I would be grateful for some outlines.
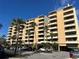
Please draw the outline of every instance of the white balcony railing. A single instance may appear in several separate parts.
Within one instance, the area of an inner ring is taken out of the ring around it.
[[[57,27],[49,27],[49,29],[57,29]]]
[[[76,25],[74,24],[69,24],[65,25],[65,27],[74,26]]]
[[[74,15],[73,13],[69,14],[63,16],[66,17]]]
[[[74,9],[68,9],[62,12],[65,12],[63,13],[70,11]]]

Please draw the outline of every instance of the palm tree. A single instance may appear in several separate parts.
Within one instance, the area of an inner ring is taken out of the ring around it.
[[[12,26],[16,26],[16,32],[17,30],[16,39],[17,41],[16,42],[15,53],[15,55],[18,49],[18,45],[19,33],[20,27],[24,28],[22,27],[24,27],[23,24],[26,24],[25,21],[24,21],[20,18],[16,18],[18,19],[13,19],[12,23],[11,24]]]
[[[53,41],[53,33],[50,33],[51,41]]]
[[[29,38],[30,34],[30,30],[27,30],[28,38],[29,45],[28,43],[29,46],[30,44]]]
[[[9,47],[9,45],[6,40],[6,36],[4,35],[3,34],[0,38],[0,42],[3,47],[5,48]]]
[[[35,35],[34,34],[35,38],[36,40],[36,34],[35,27],[38,25],[34,22],[32,22],[31,25],[33,27]],[[37,41],[35,44],[37,50]]]
[[[0,30],[2,28],[2,24],[0,24]]]
[[[44,37],[44,41],[48,40],[47,39],[48,28],[49,27],[45,25],[44,30],[45,37]],[[46,37],[46,40],[45,38]]]
[[[52,43],[53,43],[53,46],[54,50],[57,50],[58,47],[58,51],[60,51],[60,47],[58,45],[55,41],[53,41],[53,33],[50,33]]]

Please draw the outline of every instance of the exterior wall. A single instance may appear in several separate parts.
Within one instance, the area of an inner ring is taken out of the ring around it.
[[[78,48],[79,46],[79,31],[77,18],[75,10],[75,8],[70,6],[66,6],[68,7],[65,7],[60,10],[55,11],[51,12],[51,15],[49,12],[48,16],[45,16],[39,17],[26,21],[26,25],[23,26],[25,26],[23,30],[19,30],[21,31],[18,33],[22,35],[18,36],[23,38],[21,39],[23,46],[25,44],[29,44],[28,40],[31,40],[30,44],[39,44],[46,41],[43,39],[46,39],[45,35],[48,34],[47,35],[48,37],[47,38],[49,43],[50,41],[51,40],[55,40],[52,42],[56,42],[60,45],[58,46],[67,46],[67,44],[73,44],[71,45],[76,44],[78,44]],[[14,29],[16,29],[15,26],[11,27],[13,26],[9,27],[9,29],[8,34],[9,32],[8,39],[10,40],[6,40],[11,42],[8,43],[13,44],[13,40],[14,41],[16,42],[16,38],[15,40],[13,39],[9,39],[11,36],[16,35],[16,32],[15,34],[13,33],[17,31]],[[44,33],[44,29],[45,25],[47,25],[49,30],[47,31],[50,33],[46,33],[46,34]],[[31,23],[34,22],[35,22],[37,26],[35,26],[35,30],[34,31],[32,26],[31,28]],[[31,36],[33,37],[28,39],[27,29],[28,31],[29,29],[31,33],[29,37],[31,37]],[[75,17],[71,17],[70,19],[66,19],[65,21],[65,17],[71,16],[72,15]],[[51,33],[53,33],[53,39],[51,39],[50,34]],[[68,24],[64,24],[71,21],[75,21],[72,23],[72,22]],[[71,28],[69,29],[65,29],[66,27],[70,27],[71,25]],[[69,33],[72,32],[72,34],[65,35],[67,34],[65,33]],[[64,13],[69,12],[67,11],[71,11],[65,15]],[[74,30],[76,33],[77,34],[73,34]],[[75,28],[72,29],[73,25]],[[66,10],[63,9],[67,8],[66,9]]]
[[[57,25],[58,31],[58,40],[59,46],[66,46],[65,41],[66,43],[65,36],[64,24],[63,11],[64,10],[59,10],[57,13],[57,23],[58,27]],[[61,15],[61,16],[60,17],[60,15]]]
[[[37,44],[38,40],[38,26],[37,26],[39,22],[39,18],[36,18],[35,21],[36,24],[34,32],[34,44]]]

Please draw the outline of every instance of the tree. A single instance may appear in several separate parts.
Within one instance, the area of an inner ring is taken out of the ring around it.
[[[41,43],[41,45],[40,43],[41,47],[46,49],[47,48],[51,48],[51,45],[53,44],[49,43]]]
[[[0,38],[0,43],[4,48],[8,48],[9,46],[8,42],[6,40],[6,36],[4,35],[3,34]]]
[[[30,30],[27,30],[28,38],[29,45],[28,43],[29,46],[30,44],[30,40],[29,42],[30,38],[29,40],[30,32]]]
[[[34,22],[32,22],[31,25],[33,27],[35,35],[34,34],[35,38],[36,40],[36,34],[35,27],[38,25]],[[37,41],[35,44],[37,50]]]
[[[50,33],[51,40],[53,43],[53,33]]]
[[[44,41],[48,40],[47,39],[48,28],[49,27],[45,25],[44,30],[44,32],[46,39],[44,37]]]
[[[55,50],[59,49],[57,50],[60,51],[60,47],[59,46],[53,39],[53,33],[50,33],[52,44],[53,42],[53,49]]]
[[[55,51],[58,50],[58,44],[54,42],[52,45],[52,47]]]
[[[18,50],[18,45],[19,33],[20,28],[22,28],[23,30],[24,26],[23,24],[26,24],[25,21],[24,21],[20,18],[16,18],[15,20],[14,18],[11,24],[12,26],[16,26],[16,32],[17,30],[16,39],[17,41],[16,42],[15,53],[15,55]]]

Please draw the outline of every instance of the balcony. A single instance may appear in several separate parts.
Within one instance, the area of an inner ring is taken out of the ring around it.
[[[53,39],[58,38],[57,36],[53,36]],[[51,37],[48,37],[48,39],[51,39]]]
[[[71,9],[73,8],[69,9],[63,11],[64,13],[70,11],[74,9]]]
[[[73,17],[72,19],[65,20],[64,22],[73,21],[74,21]]]
[[[57,18],[51,18],[53,19],[49,19],[49,21],[53,20],[57,20]]]
[[[56,16],[56,13],[48,15],[48,17],[55,16]]]
[[[67,35],[64,37],[68,38],[73,37],[77,37],[77,35]]]
[[[49,27],[49,29],[57,29],[57,25],[56,27]]]
[[[33,32],[29,34],[31,35],[29,36],[34,36],[34,32]],[[28,35],[28,34],[27,33],[27,35]]]
[[[44,29],[40,29],[37,31],[44,31]]]
[[[49,27],[51,25],[57,24],[57,22],[52,22],[54,23],[49,23]]]
[[[63,16],[66,17],[74,15],[73,13],[69,14]]]
[[[74,24],[67,24],[69,25],[65,25],[65,27],[74,26],[76,25]]]
[[[33,27],[28,27],[28,29],[33,29]]]
[[[38,37],[38,39],[44,39],[44,37]]]
[[[41,21],[37,24],[44,23],[44,21],[43,21]]]
[[[66,41],[66,45],[67,44],[69,43],[70,44],[76,43],[77,45],[79,42],[77,41]]]
[[[44,35],[44,33],[40,33],[37,35]]]
[[[40,25],[37,27],[44,27],[44,25]]]
[[[74,29],[70,29],[72,30],[65,30],[65,32],[77,31]]]

